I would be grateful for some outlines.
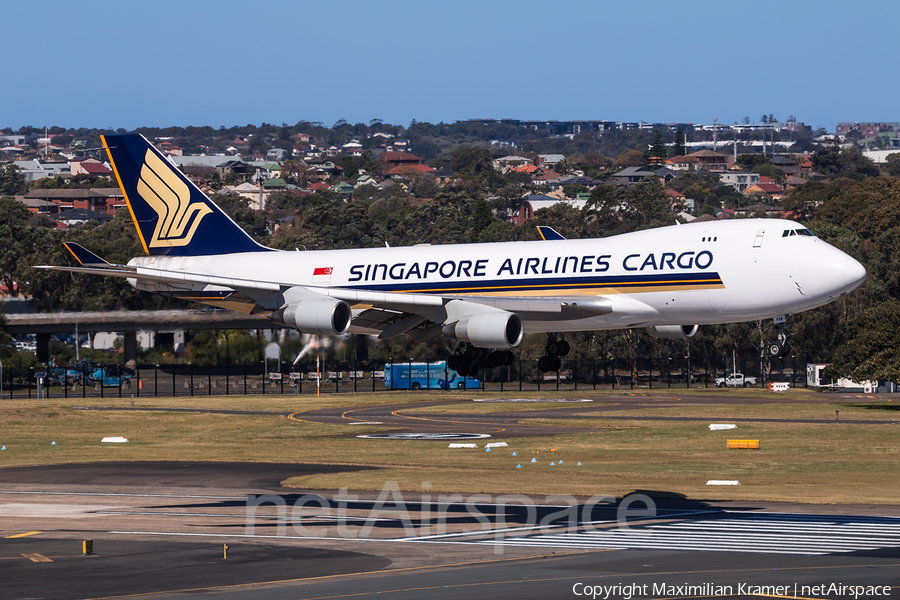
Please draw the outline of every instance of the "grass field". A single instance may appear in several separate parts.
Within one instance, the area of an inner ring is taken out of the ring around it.
[[[834,424],[834,410],[841,410],[841,418],[900,421],[896,403],[861,400],[844,403],[783,403],[730,406],[716,405],[678,405],[615,411],[609,415],[695,416],[728,423],[727,418],[832,419],[822,423],[739,422],[736,431],[708,431],[708,422],[603,419],[603,414],[584,413],[584,418],[527,420],[523,423],[585,427],[584,432],[546,437],[498,438],[510,446],[488,453],[480,449],[449,449],[447,441],[403,441],[360,439],[355,435],[383,431],[384,427],[294,421],[279,415],[223,415],[219,414],[74,410],[57,399],[41,405],[39,400],[0,401],[1,466],[99,461],[166,460],[253,461],[368,465],[383,467],[379,470],[291,478],[285,485],[308,489],[380,489],[386,481],[397,481],[402,489],[417,491],[428,480],[437,493],[508,493],[594,495],[621,495],[637,490],[684,495],[690,498],[811,502],[898,504],[900,429],[896,424]],[[290,413],[321,408],[405,404],[404,412],[508,412],[515,410],[580,408],[607,402],[603,395],[591,393],[596,403],[466,403],[462,405],[417,407],[421,402],[479,397],[475,395],[418,393],[334,394],[320,399],[288,396],[251,396],[154,398],[138,402],[138,406],[256,410]],[[726,450],[726,439],[760,439],[761,450]],[[90,406],[130,406],[130,399],[86,400]],[[740,487],[706,487],[708,479],[738,479]],[[129,438],[129,444],[100,444],[101,437],[119,435]],[[570,397],[584,397],[586,393],[566,393]]]

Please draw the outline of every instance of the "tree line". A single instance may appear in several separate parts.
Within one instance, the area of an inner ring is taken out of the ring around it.
[[[214,200],[257,240],[274,248],[316,250],[411,245],[538,240],[535,225],[549,225],[568,238],[600,238],[674,223],[675,217],[661,181],[653,176],[631,186],[598,185],[582,210],[564,202],[539,212],[524,228],[511,222],[526,185],[519,173],[503,174],[492,169],[490,152],[482,148],[462,147],[448,155],[458,179],[455,184],[439,188],[430,175],[413,177],[407,186],[391,185],[382,190],[364,189],[349,203],[330,190],[312,194],[286,190],[271,193],[268,213],[251,210],[246,199],[236,194],[218,194]],[[821,238],[860,260],[870,275],[859,289],[824,307],[789,318],[789,342],[794,351],[818,362],[835,362],[834,371],[858,381],[869,379],[900,380],[900,356],[890,333],[900,327],[900,201],[900,162],[891,161],[880,171],[853,149],[822,148],[813,155],[814,167],[832,178],[803,184],[787,195],[783,203]],[[15,293],[16,283],[41,311],[188,308],[187,302],[135,291],[124,280],[35,269],[40,264],[65,264],[71,260],[61,241],[76,241],[110,261],[123,263],[143,252],[127,209],[120,210],[112,221],[102,226],[92,223],[76,229],[56,230],[49,218],[31,213],[11,196],[0,199],[0,281]],[[573,350],[585,356],[641,356],[664,347],[678,355],[682,341],[653,340],[639,332],[627,330],[568,334]],[[771,323],[748,323],[703,327],[690,344],[704,355],[757,352],[761,341],[773,339]],[[744,199],[731,188],[719,186],[717,176],[689,173],[678,177],[669,186],[697,198],[703,213]],[[372,345],[371,353],[428,358],[438,351],[425,345],[409,350],[401,339]],[[610,163],[579,153],[568,156],[570,166],[603,175]],[[12,169],[0,167],[0,194],[18,193],[22,184]],[[526,339],[526,346],[541,346],[543,339]],[[766,168],[767,160],[758,160],[753,168]]]

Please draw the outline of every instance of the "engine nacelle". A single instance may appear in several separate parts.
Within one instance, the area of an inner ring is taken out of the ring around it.
[[[652,337],[667,339],[685,339],[693,337],[698,330],[699,325],[677,325],[673,326],[655,326],[646,328],[647,333]]]
[[[444,326],[443,334],[449,337],[468,342],[478,347],[491,348],[509,348],[517,346],[521,342],[524,332],[524,327],[521,319],[517,314],[505,311],[491,311],[473,315],[462,319],[452,324]]]
[[[349,328],[352,317],[352,311],[348,304],[341,300],[326,297],[319,299],[306,300],[290,304],[273,312],[272,320],[276,322],[299,330],[304,333],[331,336],[343,335]]]

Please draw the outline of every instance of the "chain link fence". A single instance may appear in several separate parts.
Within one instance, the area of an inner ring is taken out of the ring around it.
[[[7,399],[24,398],[122,398],[264,394],[288,394],[292,395],[426,389],[485,391],[564,391],[618,389],[710,388],[716,386],[716,379],[735,371],[756,378],[756,388],[771,382],[787,382],[793,387],[806,386],[806,356],[789,356],[765,361],[757,355],[669,357],[608,358],[564,356],[558,371],[540,372],[537,360],[517,355],[512,365],[485,369],[463,381],[454,371],[447,370],[444,362],[414,363],[410,361],[377,360],[364,363],[321,360],[317,371],[315,360],[292,365],[282,362],[278,371],[271,371],[264,362],[240,365],[144,364],[130,370],[114,365],[73,365],[25,370],[7,369],[3,371],[0,397]],[[413,374],[415,364],[433,370],[425,378]]]

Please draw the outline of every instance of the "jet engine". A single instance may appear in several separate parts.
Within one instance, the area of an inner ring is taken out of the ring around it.
[[[517,346],[521,342],[524,332],[524,327],[521,319],[517,314],[506,311],[489,311],[470,316],[443,327],[443,334],[449,337],[468,342],[478,347],[487,348],[509,348]]]
[[[646,328],[647,333],[651,336],[656,338],[671,339],[685,339],[693,337],[698,330],[699,325],[676,325],[674,326],[655,326]]]
[[[272,320],[281,324],[298,329],[302,332],[310,334],[332,336],[343,335],[349,328],[352,317],[352,311],[348,304],[342,300],[331,298],[322,298],[301,301],[289,304],[277,310],[272,313]]]

